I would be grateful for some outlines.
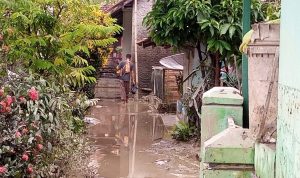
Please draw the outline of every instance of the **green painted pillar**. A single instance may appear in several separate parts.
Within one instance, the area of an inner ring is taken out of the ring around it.
[[[244,98],[243,109],[243,121],[244,127],[249,128],[249,103],[248,84],[248,59],[246,55],[244,54],[243,53],[242,60],[242,94]],[[242,21],[243,29],[243,35],[247,33],[250,29],[251,28],[250,25],[251,25],[250,21],[251,15],[251,0],[243,0],[243,23]]]

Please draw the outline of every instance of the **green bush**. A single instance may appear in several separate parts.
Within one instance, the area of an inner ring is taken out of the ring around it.
[[[66,158],[72,154],[72,148],[78,144],[75,138],[77,138],[79,133],[84,130],[84,123],[82,119],[84,112],[91,103],[86,99],[86,96],[82,96],[77,93],[70,92],[67,88],[56,83],[50,83],[41,78],[29,77],[11,80],[1,85],[0,96],[0,176],[12,176],[10,177],[33,176],[48,177],[52,174],[49,166],[59,164],[59,160]],[[75,109],[81,114],[73,114]],[[64,165],[57,165],[56,167],[63,168]]]
[[[55,75],[60,82],[66,82],[75,87],[82,87],[86,84],[96,83],[94,74],[96,70],[89,62],[89,60],[96,60],[93,54],[107,50],[109,46],[117,41],[113,36],[121,31],[121,27],[115,24],[115,20],[108,15],[99,10],[98,6],[90,4],[89,0],[16,0],[0,0],[0,44],[2,47],[0,50],[4,60],[0,61],[6,61],[6,65],[16,72],[15,65],[22,65],[22,70],[30,70],[44,76]]]
[[[109,53],[108,46],[117,41],[113,36],[122,30],[109,15],[99,10],[98,5],[90,4],[90,0],[0,0],[0,91],[0,177],[58,177],[63,174],[65,169],[76,154],[81,153],[79,149],[83,148],[83,141],[81,133],[85,131],[85,126],[83,119],[86,110],[91,104],[86,95],[79,92],[84,91],[93,98],[91,89],[96,81],[96,71]],[[15,72],[22,76],[26,76],[31,72],[44,78],[32,77],[23,77],[7,80],[7,70]]]
[[[182,121],[181,121],[177,123],[173,131],[172,136],[175,139],[181,141],[187,141],[192,137],[194,136],[195,129],[194,127],[190,127],[189,124],[186,123]]]

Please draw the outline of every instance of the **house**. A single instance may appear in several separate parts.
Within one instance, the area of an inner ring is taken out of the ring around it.
[[[151,82],[151,74],[153,70],[161,69],[160,60],[169,56],[175,55],[172,48],[164,46],[156,46],[151,40],[148,35],[148,32],[146,28],[142,23],[145,16],[151,9],[154,2],[147,0],[122,0],[110,6],[103,6],[102,9],[106,12],[110,13],[112,17],[117,19],[117,23],[123,27],[124,29],[121,35],[117,36],[118,40],[114,47],[111,57],[111,64],[116,65],[118,61],[125,58],[125,54],[131,54],[136,66],[136,76],[139,87],[139,95],[143,96],[149,93],[149,88],[155,95],[154,86]],[[182,88],[182,93],[188,93],[190,88],[194,91],[201,81],[201,74],[199,70],[197,70],[200,64],[197,49],[192,50],[186,50],[175,53],[183,53],[183,58],[182,63],[183,67],[182,76],[184,80]],[[168,89],[168,87],[163,87],[161,94],[158,98],[162,100],[162,103],[175,104],[174,100],[178,100],[182,97],[177,94],[164,97],[165,94],[171,93],[175,93],[175,91],[163,91]],[[178,110],[179,115],[184,111]],[[174,79],[172,86],[176,82]],[[154,69],[155,66],[159,67]]]
[[[159,60],[165,57],[174,54],[170,48],[158,47],[154,45],[148,37],[148,32],[146,28],[142,25],[143,19],[146,15],[152,8],[153,1],[145,0],[121,0],[111,6],[104,6],[104,11],[110,13],[112,17],[117,19],[118,24],[123,27],[123,31],[121,35],[117,37],[119,42],[115,44],[111,58],[111,63],[114,65],[116,60],[124,59],[127,54],[131,54],[134,62],[135,63],[136,77],[139,89],[139,96],[146,95],[151,87],[151,80],[152,66],[160,66]],[[153,46],[146,49],[145,46]]]

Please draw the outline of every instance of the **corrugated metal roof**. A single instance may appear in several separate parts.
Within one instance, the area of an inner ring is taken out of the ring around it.
[[[183,70],[184,57],[184,53],[179,53],[181,54],[177,54],[173,55],[163,58],[159,61],[160,63],[161,64],[169,69],[182,70]]]

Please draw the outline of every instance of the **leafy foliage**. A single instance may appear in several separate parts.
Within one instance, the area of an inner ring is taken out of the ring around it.
[[[143,23],[150,31],[150,35],[153,41],[158,45],[172,46],[176,49],[181,49],[188,50],[189,54],[191,49],[197,48],[200,64],[196,69],[201,71],[201,77],[206,86],[204,90],[220,85],[220,81],[221,63],[225,65],[226,72],[228,72],[228,63],[234,64],[235,56],[238,60],[237,63],[240,63],[241,55],[238,48],[242,40],[242,32],[243,0],[170,0],[166,1],[162,0],[156,0],[151,11],[145,16]],[[274,16],[279,16],[279,7],[273,4],[264,4],[259,0],[251,0],[251,23],[254,23],[275,18]],[[182,100],[187,100],[186,108],[189,116],[194,123],[199,123],[200,118],[195,113],[195,109],[188,104],[192,100],[184,95]],[[232,79],[228,84],[236,85],[237,81]],[[195,125],[199,128],[199,124]],[[194,117],[197,117],[196,122]],[[201,107],[201,100],[199,105]]]
[[[242,19],[242,0],[211,0],[213,1],[201,0],[197,1],[191,0],[175,0],[165,1],[157,0],[154,5],[152,11],[148,13],[144,20],[144,24],[150,29],[150,35],[155,43],[159,45],[170,45],[177,48],[185,48],[189,46],[196,47],[200,42],[208,46],[206,52],[219,53],[225,57],[233,54],[239,54],[237,47],[242,38],[242,29],[241,25]],[[260,2],[256,0],[252,0],[252,21],[256,22],[263,19]]]
[[[153,6],[153,8],[144,19],[144,24],[149,28],[151,37],[154,42],[159,45],[164,45],[171,46],[177,49],[183,49],[187,50],[197,48],[200,61],[199,70],[200,68],[203,79],[206,75],[206,74],[211,72],[210,80],[215,82],[209,86],[211,87],[220,85],[220,78],[219,80],[221,60],[225,63],[233,63],[233,56],[237,56],[238,63],[240,63],[241,56],[238,47],[242,40],[242,0],[201,0],[197,1],[193,0],[173,0],[167,1],[157,0]],[[266,14],[267,9],[272,13],[278,10],[273,8],[265,8],[271,6],[268,4],[263,4],[258,0],[252,0],[251,10],[252,14],[251,19],[252,24],[272,17]]]
[[[32,174],[47,177],[50,175],[49,165],[54,165],[56,157],[61,150],[75,143],[74,139],[77,133],[83,131],[84,125],[81,115],[74,114],[74,111],[79,110],[82,114],[91,104],[84,96],[80,101],[78,94],[71,92],[64,86],[59,85],[56,83],[50,83],[41,78],[31,77],[25,77],[23,78],[17,78],[6,83],[2,87],[0,97],[0,166],[5,166],[7,170],[4,175],[7,176],[18,177]]]
[[[275,19],[280,19],[281,9],[281,2],[279,1],[271,3],[265,3],[262,5],[262,9],[264,13],[266,21],[277,20]]]
[[[188,141],[194,134],[194,127],[191,127],[186,123],[182,121],[181,121],[177,123],[173,131],[172,135],[174,139],[181,141]]]
[[[72,86],[82,86],[86,83],[94,83],[96,78],[88,76],[96,70],[89,65],[87,61],[77,54],[82,53],[88,56],[94,51],[108,46],[117,40],[112,36],[121,31],[121,27],[115,24],[113,19],[99,10],[97,6],[89,4],[89,0],[49,0],[45,1],[37,0],[14,0],[10,1],[4,0],[0,0],[0,12],[5,15],[0,17],[0,29],[2,32],[4,46],[9,47],[4,56],[11,67],[16,63],[21,63],[35,72],[41,73],[46,76],[54,74],[59,76],[63,80],[67,80]]]
[[[116,41],[113,36],[121,30],[112,18],[100,11],[96,5],[90,4],[90,0],[0,0],[0,73],[1,77],[0,88],[0,177],[61,177],[65,169],[70,163],[70,158],[79,152],[82,147],[80,136],[85,130],[83,119],[86,110],[94,101],[88,100],[87,96],[79,93],[77,89],[89,83],[95,82],[95,68],[91,65],[91,61],[97,62],[94,66],[100,66],[101,60],[107,53],[107,47]],[[28,73],[34,74],[28,78]],[[76,89],[74,93],[71,89]]]

